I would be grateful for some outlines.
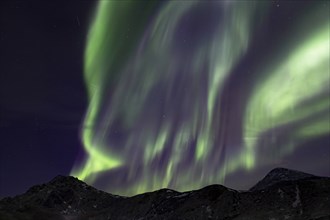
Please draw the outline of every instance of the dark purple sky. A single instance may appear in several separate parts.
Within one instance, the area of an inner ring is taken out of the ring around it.
[[[83,147],[79,136],[88,104],[88,96],[83,77],[84,54],[86,43],[86,36],[95,12],[96,2],[72,0],[62,1],[6,1],[0,1],[0,177],[0,198],[23,193],[32,185],[46,182],[58,174],[69,175],[78,158],[84,158]],[[255,35],[251,37],[249,47],[245,55],[233,69],[223,88],[223,93],[215,106],[226,106],[224,115],[219,116],[223,124],[219,125],[221,132],[218,139],[225,138],[222,142],[226,143],[222,154],[232,155],[238,151],[242,142],[243,130],[243,118],[249,97],[260,76],[255,71],[266,62],[280,63],[281,54],[291,54],[284,45],[297,42],[301,33],[291,32],[295,24],[305,17],[306,13],[313,4],[307,1],[298,3],[293,1],[273,1],[266,17],[265,25],[254,30]],[[272,168],[279,166],[291,168],[319,175],[330,175],[330,149],[329,134],[304,139],[290,154],[281,154],[274,144],[269,151],[260,143],[258,151],[260,164],[265,164],[248,172],[243,169],[238,169],[227,176],[229,187],[251,186]],[[184,62],[195,55],[195,47],[184,45],[181,41],[191,40],[191,45],[198,45],[210,40],[208,34],[211,30],[209,26],[222,24],[210,22],[216,19],[224,19],[212,10],[208,18],[208,5],[205,10],[192,11],[192,17],[179,23],[175,37],[180,43],[174,47],[175,56],[181,57]],[[150,120],[147,124],[153,125],[154,121],[150,119],[152,114],[158,115],[164,114],[157,110],[167,106],[177,118],[171,121],[170,114],[165,116],[174,124],[190,115],[178,114],[172,103],[182,103],[181,96],[174,94],[169,103],[154,104],[166,93],[171,84],[162,85],[155,90],[155,100],[149,97],[149,104],[141,114]],[[129,170],[132,151],[128,151],[127,166],[110,173],[103,172],[95,185],[106,190],[109,184],[109,178],[123,177],[121,181],[112,184],[119,187],[131,184],[125,179]],[[120,143],[128,137],[125,131],[121,131],[121,121],[120,117],[113,126],[116,133],[109,135],[109,140]],[[290,139],[290,132],[284,133],[293,125],[289,124],[287,128],[278,128],[279,145]],[[174,83],[178,85],[173,93],[179,94],[181,81],[185,81],[184,76],[176,75]],[[185,155],[188,167],[193,163],[194,151]],[[106,100],[108,94],[116,91],[116,88],[104,88],[103,94]],[[207,34],[198,36],[192,34],[196,23],[200,31]],[[167,162],[169,156],[164,153],[160,159],[156,158],[152,163],[157,163],[162,159]],[[267,164],[267,160],[274,160],[277,155],[279,159],[276,163]],[[119,57],[125,57],[125,52],[118,52]],[[128,59],[117,65],[125,66]],[[289,40],[283,42],[284,36],[290,36]],[[142,129],[145,124],[141,123],[136,126]],[[173,129],[171,135],[175,136],[177,130]],[[312,28],[313,24],[302,24]],[[109,102],[103,102],[105,109]],[[281,51],[274,55],[279,47]],[[126,89],[126,96],[131,95]],[[206,16],[209,20],[200,19]],[[117,146],[120,152],[122,146]],[[109,113],[104,110],[104,115]],[[97,119],[102,122],[102,117]],[[324,4],[323,0],[318,4]],[[212,167],[215,171],[217,166]],[[128,80],[131,75],[127,75]],[[201,80],[201,85],[205,82]]]
[[[78,136],[80,123],[86,109],[87,99],[82,76],[83,56],[86,34],[94,3],[89,1],[0,1],[0,143],[0,197],[22,193],[31,185],[47,181],[58,174],[68,175],[81,146]]]

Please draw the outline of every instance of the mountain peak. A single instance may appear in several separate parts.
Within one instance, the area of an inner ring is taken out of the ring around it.
[[[68,181],[76,180],[77,179],[71,176],[58,175],[56,176],[48,182],[50,183],[63,182],[63,181],[67,182]]]
[[[85,183],[77,178],[72,176],[56,175],[58,176],[54,177],[50,182],[49,180],[49,184],[55,184],[59,183],[64,184],[62,183],[69,184],[75,184],[73,183],[77,184],[81,184],[85,185]]]
[[[299,171],[285,168],[279,167],[280,168],[275,168],[269,172],[266,176],[266,177],[274,179],[275,178],[277,178],[283,180],[296,180],[305,178],[316,177],[313,175],[309,174]]]
[[[55,177],[47,183],[46,183],[39,185],[32,186],[32,187],[26,192],[31,194],[38,193],[41,191],[45,191],[56,190],[68,188],[75,189],[79,189],[89,187],[87,184],[74,177],[70,176],[67,176],[59,175]]]
[[[275,168],[268,173],[265,177],[254,186],[250,189],[252,191],[264,189],[279,182],[284,181],[294,181],[309,178],[316,177],[313,175],[309,174],[299,171],[289,169],[280,167],[279,168]]]

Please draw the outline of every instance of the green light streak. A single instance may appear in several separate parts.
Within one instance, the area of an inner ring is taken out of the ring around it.
[[[305,138],[307,139],[311,137],[315,137],[325,135],[330,133],[330,125],[329,120],[330,122],[330,118],[329,116],[323,119],[312,123],[303,127],[296,132],[297,137],[300,138]]]
[[[326,94],[329,90],[329,23],[320,29],[315,35],[309,38],[299,47],[274,71],[266,77],[256,87],[248,106],[245,119],[245,135],[246,153],[246,166],[253,167],[252,158],[256,153],[258,147],[257,142],[262,135],[270,129],[291,124],[296,123],[310,116],[329,110],[330,103],[329,98],[323,99],[306,106],[302,102],[312,99],[322,94]],[[328,133],[328,127],[323,124],[318,124],[312,125],[313,129],[304,128],[299,131],[300,136],[303,134],[315,135],[318,133]]]
[[[201,6],[199,2],[183,2],[169,1],[161,10],[149,28],[150,33],[144,37],[147,43],[142,50],[135,46],[139,41],[142,32],[152,11],[156,3],[137,4],[136,1],[100,1],[97,9],[96,16],[89,32],[85,58],[85,78],[90,100],[90,105],[84,123],[81,136],[88,157],[82,166],[76,166],[71,173],[77,177],[92,183],[96,180],[99,172],[109,171],[121,167],[127,167],[128,173],[127,178],[133,178],[137,166],[143,165],[139,180],[128,189],[108,189],[121,194],[133,194],[163,187],[179,188],[204,186],[209,183],[222,181],[225,174],[209,176],[204,166],[208,163],[208,156],[215,144],[214,139],[215,135],[219,133],[219,122],[212,121],[217,100],[221,95],[221,89],[226,78],[234,66],[247,49],[252,21],[257,8],[254,3],[248,4],[242,3],[214,4],[226,12],[224,25],[217,27],[214,35],[209,42],[201,44],[196,48],[191,56],[191,61],[184,61],[181,57],[173,58],[173,37],[177,30],[176,26],[185,14]],[[158,118],[154,111],[150,111],[149,119],[144,122],[144,129],[139,129],[135,127],[144,113],[144,105],[159,83],[166,82],[170,86],[175,84],[175,73],[181,69],[191,83],[186,85],[190,89],[182,92],[182,103],[172,109],[172,91],[175,87],[166,89],[164,98],[166,116],[161,124],[157,125]],[[112,128],[113,124],[120,117],[123,128],[128,134],[127,139],[119,146],[106,140]],[[195,162],[191,161],[190,170],[184,171],[180,168],[182,159],[188,152],[194,139],[196,143]],[[206,64],[209,68],[206,94],[200,92],[199,80]],[[187,114],[187,119],[182,122],[182,126],[177,127],[175,114]],[[168,160],[159,164],[158,158],[168,151],[169,146],[173,146]],[[147,7],[150,12],[144,14],[144,18],[139,18],[141,14],[134,12]],[[112,88],[111,103],[106,98],[107,88]],[[131,28],[127,40],[124,34],[134,21],[135,29]],[[205,107],[200,105],[201,100],[208,100]],[[196,101],[191,100],[190,96],[196,96]],[[198,180],[192,185],[192,179]]]
[[[219,139],[225,139],[220,115],[225,111],[219,105],[224,85],[229,75],[249,48],[249,43],[253,29],[256,15],[265,10],[267,6],[256,2],[226,1],[215,2],[213,6],[219,8],[219,12],[224,14],[222,23],[217,25],[211,37],[192,45],[185,46],[181,38],[178,27],[183,17],[203,4],[197,1],[168,1],[159,9],[156,1],[135,1],[100,1],[88,37],[85,54],[85,81],[89,97],[89,107],[82,126],[81,137],[87,156],[83,164],[75,166],[72,171],[73,175],[92,184],[98,180],[99,175],[118,169],[123,169],[124,181],[133,182],[130,186],[114,187],[109,183],[109,192],[125,195],[130,195],[165,188],[184,190],[195,189],[212,183],[223,183],[227,175],[240,169],[253,170],[260,162],[258,141],[268,132],[277,127],[291,125],[322,113],[329,108],[329,99],[318,99],[307,105],[303,104],[329,91],[329,29],[323,27],[311,36],[304,36],[304,40],[277,63],[272,63],[272,68],[267,66],[260,70],[262,76],[254,89],[248,102],[243,124],[245,145],[234,155],[220,155],[218,148],[223,148],[232,146],[219,146]],[[292,132],[295,142],[304,138],[329,133],[329,129],[324,122],[318,119],[308,125],[296,126]],[[285,150],[283,154],[290,152],[296,145],[285,142]],[[219,158],[214,158],[214,152],[226,161],[219,163]],[[121,135],[113,134],[118,127]]]

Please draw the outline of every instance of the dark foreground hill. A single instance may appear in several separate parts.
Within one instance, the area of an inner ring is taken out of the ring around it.
[[[189,220],[206,219],[231,220],[330,220],[330,177],[319,177],[296,171],[281,168],[277,168],[268,173],[264,178],[248,191],[238,191],[227,188],[221,185],[211,185],[201,189],[182,193],[167,189],[163,189],[130,197],[115,196],[96,189],[73,177],[58,176],[46,184],[39,185],[31,187],[25,194],[10,198],[5,198],[0,201],[0,220],[18,219],[27,220],[76,220],[107,220],[128,219],[133,220],[156,219],[185,219]]]

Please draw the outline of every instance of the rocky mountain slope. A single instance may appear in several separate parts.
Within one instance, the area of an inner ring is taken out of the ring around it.
[[[74,220],[105,220],[130,219],[134,220],[159,219],[185,219],[189,220],[198,219],[239,220],[324,220],[330,219],[330,177],[319,177],[296,171],[281,168],[277,168],[268,173],[264,178],[248,191],[238,191],[219,185],[211,185],[201,189],[182,193],[168,189],[163,189],[130,197],[115,196],[96,189],[73,177],[57,176],[48,183],[31,187],[26,193],[12,198],[5,198],[0,201],[0,220],[7,220],[39,220],[59,220],[63,219]]]

